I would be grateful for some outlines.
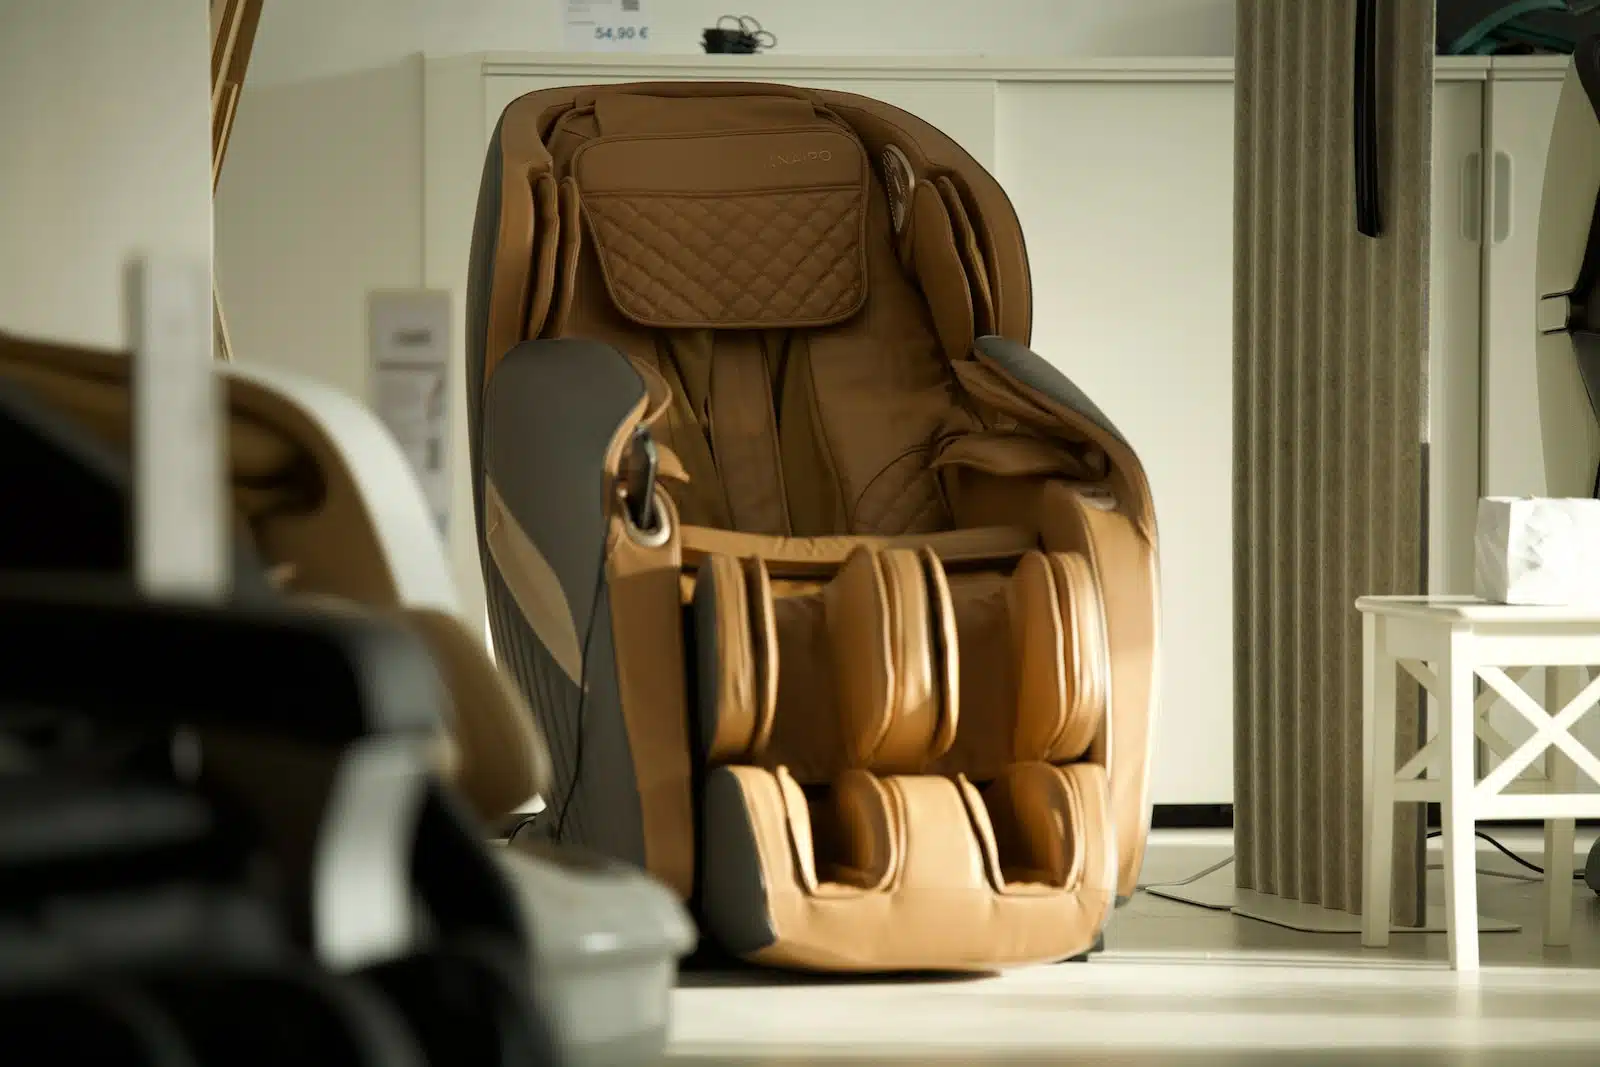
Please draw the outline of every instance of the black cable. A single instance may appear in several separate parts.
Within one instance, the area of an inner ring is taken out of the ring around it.
[[[1481,830],[1474,830],[1474,836],[1488,843],[1512,861],[1529,870],[1542,876],[1546,873],[1545,869],[1520,856],[1511,849],[1487,833]],[[1443,830],[1435,830],[1427,833],[1427,838],[1442,837]],[[1574,881],[1582,881],[1584,877],[1583,871],[1575,870],[1573,874]]]
[[[506,840],[507,845],[513,843],[520,832],[528,826],[538,821],[546,809],[539,810],[541,811],[523,815],[516,823],[507,835]]]
[[[776,36],[763,28],[759,22],[754,17],[747,15],[737,17],[742,32],[754,42],[758,49],[770,49],[776,46],[777,42]]]
[[[748,15],[724,14],[718,18],[716,29],[723,32],[736,33],[752,53],[775,48],[779,41],[774,34],[763,28],[758,20]],[[723,25],[728,22],[733,22],[735,29],[729,29]]]
[[[1235,858],[1231,855],[1194,874],[1175,882],[1139,884],[1135,892],[1146,893],[1152,890],[1173,889],[1185,887],[1233,863]],[[1485,841],[1514,862],[1542,877],[1545,873],[1545,869],[1524,858],[1484,831],[1474,829],[1475,836]],[[1180,901],[1191,905],[1209,910],[1230,911],[1232,904],[1214,905],[1196,901]],[[1572,880],[1582,882],[1586,880],[1584,870],[1574,869]],[[1442,829],[1427,832],[1426,838],[1442,837]]]
[[[1146,891],[1152,889],[1170,889],[1186,887],[1234,863],[1235,857],[1231,855],[1194,874],[1175,882],[1140,884],[1136,886],[1136,891]]]
[[[590,649],[610,555],[610,545],[603,550],[597,571],[580,658],[579,692],[576,719],[577,738],[575,744],[572,775],[556,815],[556,823],[552,837],[559,841],[564,833],[567,816],[575,796],[582,768],[586,730],[586,710]],[[512,844],[523,830],[547,817],[552,809],[547,803],[545,809],[522,816],[506,835],[506,845]]]
[[[588,678],[591,642],[593,636],[610,555],[610,544],[604,544],[597,569],[580,659],[580,689],[577,708],[577,736],[575,746],[572,775],[557,816],[553,839],[562,840],[568,814],[575,796],[582,771],[587,722],[585,712],[588,693]]]

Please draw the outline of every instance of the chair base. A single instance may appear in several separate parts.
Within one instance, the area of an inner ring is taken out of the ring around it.
[[[1105,937],[1103,932],[1098,935],[1094,944],[1089,950],[1076,956],[1071,957],[1065,962],[1074,963],[1083,963],[1088,962],[1092,956],[1103,952],[1105,948]]]
[[[1088,951],[1070,958],[1063,962],[1077,963],[1088,962],[1093,955],[1103,953],[1105,949],[1105,932],[1104,927],[1096,938],[1094,943]],[[1119,910],[1132,900],[1132,895],[1116,897],[1114,907]]]

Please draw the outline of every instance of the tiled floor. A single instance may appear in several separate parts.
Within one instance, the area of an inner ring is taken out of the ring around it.
[[[1462,983],[1447,967],[1441,935],[1396,935],[1389,951],[1363,950],[1354,935],[1310,935],[1140,894],[1114,921],[1107,952],[1087,964],[1034,968],[997,977],[940,981],[820,981],[779,976],[690,974],[675,997],[674,1063],[783,1067],[939,1064],[1403,1064],[1600,1064],[1600,898],[1579,885],[1571,948],[1552,949],[1541,946],[1539,885],[1483,874],[1480,893],[1483,912],[1524,924],[1520,932],[1483,935],[1484,972],[1476,983]],[[1229,853],[1224,834],[1164,834],[1153,844],[1144,880],[1165,882],[1199,871]],[[1537,861],[1540,836],[1523,832],[1502,837]],[[1481,854],[1482,870],[1511,873],[1518,869],[1495,853]]]

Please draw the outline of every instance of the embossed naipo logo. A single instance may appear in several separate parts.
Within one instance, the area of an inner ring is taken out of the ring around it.
[[[833,153],[827,149],[819,150],[800,150],[773,152],[769,153],[768,164],[770,168],[788,167],[817,162],[829,162],[833,157]]]
[[[881,160],[882,174],[890,209],[894,232],[898,234],[904,229],[909,217],[911,195],[915,182],[910,161],[901,149],[891,144],[884,148]]]

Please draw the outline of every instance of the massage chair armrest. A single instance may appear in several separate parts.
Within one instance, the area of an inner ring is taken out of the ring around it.
[[[481,435],[484,511],[479,532],[490,544],[497,506],[519,528],[562,582],[569,604],[582,613],[590,602],[614,504],[605,494],[619,456],[613,449],[626,424],[642,416],[647,399],[646,384],[632,363],[620,352],[605,343],[575,339],[522,341],[499,361],[484,390]],[[515,434],[502,431],[509,424],[517,427]]]
[[[370,618],[260,603],[217,606],[150,602],[119,580],[0,577],[0,645],[7,665],[0,673],[0,704],[79,714],[108,723],[216,729],[340,747],[370,736],[434,737],[439,732],[445,700],[440,675],[422,638],[401,625]]]
[[[1072,426],[1074,432],[1103,451],[1111,464],[1105,487],[1146,539],[1155,540],[1156,520],[1147,474],[1131,443],[1089,396],[1048,360],[1015,340],[988,335],[975,340],[974,348],[979,364],[1006,380],[1022,394],[1022,403],[1053,421],[1063,420]]]
[[[1119,865],[1117,882],[1119,903],[1134,892],[1151,820],[1148,756],[1160,625],[1156,514],[1146,473],[1130,442],[1089,397],[1048,361],[1016,341],[990,336],[975,341],[975,355],[984,368],[1008,380],[1037,412],[1072,423],[1072,430],[1104,450],[1110,469],[1093,504],[1082,486],[1065,479],[1048,483],[1037,499],[1035,517],[1046,549],[1084,553],[1095,561],[1112,664],[1112,708],[1135,709],[1132,714],[1107,715],[1105,732],[1091,748],[1107,764],[1118,839]]]

